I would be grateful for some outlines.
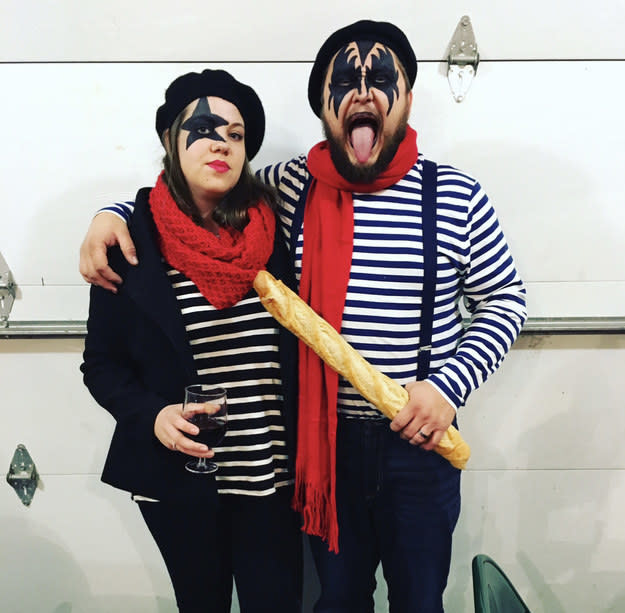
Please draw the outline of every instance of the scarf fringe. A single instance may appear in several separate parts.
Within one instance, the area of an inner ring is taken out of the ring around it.
[[[335,506],[330,504],[331,491],[322,492],[311,483],[299,482],[296,486],[296,495],[293,501],[293,509],[301,514],[303,520],[302,529],[306,534],[318,536],[328,544],[329,551],[337,554],[339,550],[338,535],[338,526],[335,515]]]

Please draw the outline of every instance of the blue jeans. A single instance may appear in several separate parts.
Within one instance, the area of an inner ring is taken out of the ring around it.
[[[315,613],[374,613],[375,572],[380,561],[387,584],[391,613],[439,613],[443,612],[442,597],[449,571],[452,535],[460,510],[460,473],[436,452],[427,452],[403,440],[389,428],[389,420],[359,420],[339,418],[337,437],[337,497],[339,532],[339,554],[330,553],[325,542],[316,537],[310,537],[311,549],[320,581],[321,595],[314,608]]]

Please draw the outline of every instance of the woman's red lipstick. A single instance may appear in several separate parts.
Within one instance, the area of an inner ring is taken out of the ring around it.
[[[226,162],[218,160],[215,160],[207,164],[215,170],[220,173],[224,173],[228,171],[230,167]]]

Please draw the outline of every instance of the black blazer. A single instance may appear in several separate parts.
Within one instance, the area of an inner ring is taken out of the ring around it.
[[[116,425],[102,474],[103,481],[117,488],[162,500],[192,500],[215,501],[216,491],[214,476],[199,476],[184,470],[184,464],[190,456],[165,448],[156,437],[153,430],[156,415],[165,405],[183,402],[184,386],[198,382],[194,362],[175,295],[164,269],[156,240],[156,230],[147,201],[150,188],[144,188],[138,192],[129,228],[137,249],[139,266],[129,266],[118,247],[109,251],[110,264],[124,279],[117,295],[96,286],[91,288],[87,333],[81,369],[84,381],[96,401],[114,416]],[[295,456],[297,386],[297,341],[291,333],[281,327],[279,340],[284,400],[284,414],[289,462],[293,468]],[[266,268],[292,288],[294,284],[292,267],[281,232],[276,228],[274,249]]]

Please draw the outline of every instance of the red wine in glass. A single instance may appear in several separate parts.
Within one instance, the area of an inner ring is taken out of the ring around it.
[[[197,425],[200,430],[197,435],[187,435],[193,440],[205,444],[210,448],[217,446],[223,439],[227,430],[227,395],[225,389],[201,384],[194,384],[185,388],[185,398],[183,406],[183,416],[189,421]],[[186,470],[198,474],[210,474],[218,471],[218,464],[205,458],[193,458],[185,464]]]
[[[186,435],[197,442],[205,444],[210,448],[216,447],[224,438],[227,430],[227,417],[213,417],[205,413],[201,413],[192,416],[188,421],[196,425],[200,430],[197,435]]]

